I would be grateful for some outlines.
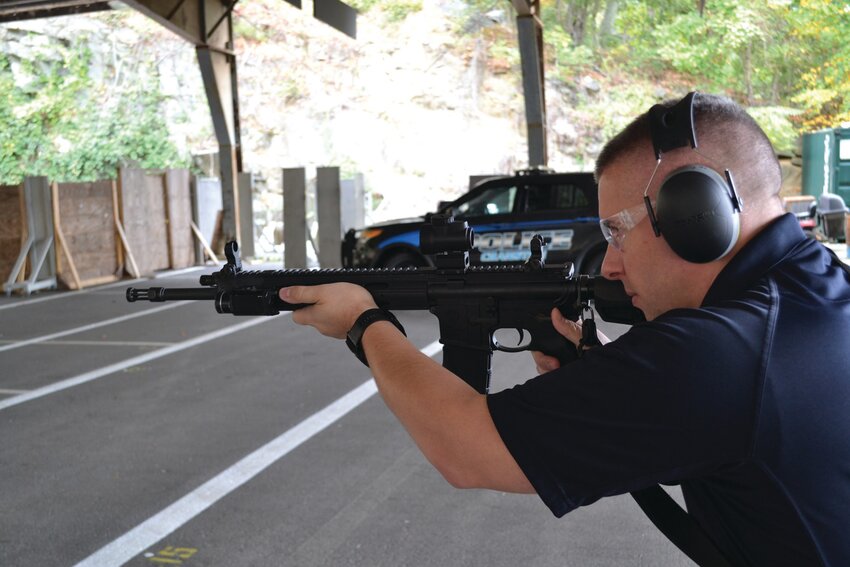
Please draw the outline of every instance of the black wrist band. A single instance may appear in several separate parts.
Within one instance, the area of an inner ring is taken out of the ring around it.
[[[362,338],[367,327],[373,323],[380,321],[389,321],[406,336],[405,330],[393,314],[385,309],[374,308],[366,311],[361,314],[347,334],[346,339],[346,343],[349,348],[361,362],[368,367],[369,365],[364,352],[362,344]]]

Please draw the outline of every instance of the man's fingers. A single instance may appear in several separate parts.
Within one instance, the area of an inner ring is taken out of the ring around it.
[[[565,318],[557,308],[553,308],[551,315],[552,322],[555,329],[572,343],[578,345],[582,338],[582,326],[581,321],[571,321]],[[606,344],[612,341],[601,331],[597,330],[597,336],[601,344]]]
[[[311,304],[316,303],[316,290],[312,289],[313,286],[292,286],[287,288],[283,288],[279,290],[279,298],[289,304]],[[293,322],[300,325],[312,324],[310,315],[307,309],[304,308],[293,311],[292,316]]]
[[[575,345],[577,345],[581,339],[582,332],[582,328],[580,323],[566,319],[557,308],[553,308],[551,315],[552,324],[557,331]]]

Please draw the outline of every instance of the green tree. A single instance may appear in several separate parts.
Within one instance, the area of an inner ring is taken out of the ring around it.
[[[797,72],[795,86],[796,93],[792,100],[803,107],[804,111],[798,122],[803,131],[836,126],[840,123],[850,121],[850,3],[831,0],[798,0],[784,8],[790,25],[789,57],[794,61]]]
[[[92,55],[83,36],[70,42],[54,41],[51,48],[59,56],[17,60],[17,72],[13,73],[9,55],[0,55],[0,183],[18,183],[26,175],[45,175],[58,181],[85,181],[114,176],[117,166],[128,164],[154,168],[186,164],[170,141],[167,127],[160,111],[162,98],[159,93],[156,71],[151,64],[144,69],[149,81],[145,82],[138,76],[108,84],[94,81],[89,75]]]

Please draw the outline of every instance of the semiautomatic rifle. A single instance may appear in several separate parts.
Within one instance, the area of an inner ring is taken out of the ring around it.
[[[598,314],[606,321],[631,324],[643,320],[643,314],[634,307],[620,282],[586,275],[575,275],[572,263],[546,266],[543,259],[544,239],[536,234],[530,242],[530,258],[522,265],[470,266],[469,251],[473,249],[473,231],[465,222],[446,215],[435,215],[420,231],[420,247],[424,253],[433,255],[434,265],[425,267],[377,269],[302,269],[243,271],[237,242],[229,242],[225,247],[227,262],[219,271],[200,277],[200,288],[127,288],[127,301],[212,300],[217,312],[238,315],[273,315],[307,306],[287,303],[279,298],[278,289],[295,285],[315,285],[344,282],[360,285],[370,292],[379,307],[391,310],[428,310],[438,318],[444,366],[482,393],[488,392],[493,351],[514,352],[537,350],[556,357],[563,365],[577,357],[577,349],[551,326],[550,314],[554,306],[567,318],[575,320],[592,302]],[[517,329],[521,343],[528,333],[529,342],[513,347],[500,344],[495,335],[499,329]]]

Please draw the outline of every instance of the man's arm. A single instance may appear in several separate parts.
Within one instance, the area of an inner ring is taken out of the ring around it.
[[[485,395],[479,394],[459,378],[416,349],[390,322],[382,321],[370,325],[364,333],[362,344],[380,392],[385,402],[404,426],[427,458],[453,486],[468,488],[487,488],[511,492],[534,493],[533,488],[507,449],[496,429],[489,412]],[[281,298],[290,303],[309,303],[314,305],[295,311],[292,319],[297,323],[313,326],[323,334],[342,339],[362,312],[376,306],[366,289],[349,284],[331,284],[322,286],[294,287],[281,290]]]

